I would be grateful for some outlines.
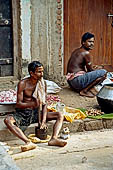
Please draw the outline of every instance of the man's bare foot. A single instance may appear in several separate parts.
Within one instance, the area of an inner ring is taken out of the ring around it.
[[[94,87],[90,89],[90,92],[96,96],[98,92],[95,87]]]
[[[48,143],[49,146],[55,146],[64,147],[67,143],[68,142],[56,139],[52,138],[54,139],[51,139]]]
[[[28,151],[36,148],[37,146],[37,145],[31,142],[29,142],[29,143],[21,146],[22,153],[23,152]]]
[[[82,96],[90,97],[91,98],[95,97],[96,96],[89,91],[87,92],[81,91],[80,94]]]

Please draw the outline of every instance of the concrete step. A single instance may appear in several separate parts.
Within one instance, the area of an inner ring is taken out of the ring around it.
[[[104,129],[112,129],[113,127],[113,119],[106,120],[108,119],[99,120],[91,119],[87,118],[83,120],[76,120],[72,123],[64,121],[63,124],[61,131],[62,131],[63,128],[67,127],[69,128],[71,133],[81,132],[86,131],[90,131]],[[5,116],[0,116],[0,141],[8,141],[10,140],[18,138],[16,137],[9,131],[4,123],[4,120]],[[26,135],[33,133],[34,135],[35,127],[38,124],[31,124],[25,132]],[[48,134],[50,135],[52,134],[53,126],[55,121],[51,121],[47,123],[48,127]]]

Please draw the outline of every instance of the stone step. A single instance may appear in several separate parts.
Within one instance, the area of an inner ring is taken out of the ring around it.
[[[2,113],[13,112],[15,110],[16,104],[15,103],[13,104],[0,104],[0,113]]]
[[[87,118],[83,120],[76,120],[72,123],[65,121],[64,120],[63,125],[61,130],[61,132],[63,128],[68,127],[70,131],[70,133],[75,133],[77,132],[90,131],[104,129],[112,129],[113,127],[113,119],[106,120],[108,119],[99,120],[91,119]],[[5,126],[3,119],[4,121],[5,116],[1,116],[0,119],[0,141],[8,141],[13,139],[17,139],[17,137],[16,137],[7,129],[6,124]],[[35,126],[38,124],[33,124],[28,127],[28,128],[25,132],[26,135],[30,134],[34,134],[35,128]],[[55,121],[50,121],[47,123],[48,127],[48,134],[50,135],[52,134],[53,126]]]

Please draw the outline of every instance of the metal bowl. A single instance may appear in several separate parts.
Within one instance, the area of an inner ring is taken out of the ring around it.
[[[102,111],[106,113],[113,113],[113,83],[109,84],[105,84],[98,93],[96,97],[97,97],[98,104],[100,105]]]

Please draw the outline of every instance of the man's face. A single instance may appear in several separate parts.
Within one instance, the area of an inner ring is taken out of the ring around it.
[[[89,39],[87,39],[84,43],[83,41],[83,46],[88,50],[92,50],[94,46],[94,37],[93,37]]]
[[[37,67],[34,73],[32,71],[32,75],[35,79],[40,80],[43,76],[43,72],[44,70],[42,65],[41,67]]]

